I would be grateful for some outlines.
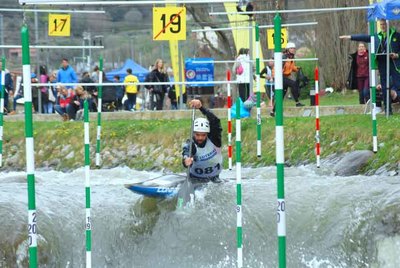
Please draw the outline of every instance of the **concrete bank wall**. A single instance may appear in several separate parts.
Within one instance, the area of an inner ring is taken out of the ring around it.
[[[163,111],[154,111],[132,112],[125,111],[117,112],[106,112],[102,113],[102,120],[145,120],[168,119],[174,119],[191,118],[191,110],[165,110]],[[322,116],[348,114],[364,114],[365,105],[350,105],[348,106],[320,106],[320,115]],[[284,109],[284,117],[294,117],[298,116],[303,117],[315,116],[315,107],[307,106],[303,107],[288,107]],[[62,120],[60,116],[56,114],[33,114],[33,121],[58,121]],[[17,114],[15,115],[10,115],[4,116],[4,120],[9,122],[14,121],[24,121],[24,114]],[[227,109],[213,109],[213,111],[219,118],[227,118]],[[269,117],[269,110],[265,108],[262,111],[262,117]],[[96,120],[97,116],[97,113],[90,113],[90,120]],[[255,118],[256,113],[256,109],[252,109],[252,117]]]

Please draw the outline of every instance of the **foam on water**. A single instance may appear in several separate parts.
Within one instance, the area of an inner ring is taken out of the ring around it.
[[[176,200],[159,200],[144,198],[126,189],[124,184],[144,181],[162,175],[157,172],[138,171],[123,167],[104,170],[91,170],[93,240],[92,245],[93,263],[94,267],[141,267],[145,268],[170,267],[234,267],[236,263],[236,170],[222,172],[221,178],[226,179],[225,183],[217,184],[210,183],[202,190],[196,191],[193,205],[182,210],[175,210]],[[399,177],[368,177],[362,176],[340,177],[331,176],[330,168],[318,169],[313,166],[285,167],[285,186],[287,230],[287,267],[400,267],[398,253],[400,249],[400,181]],[[40,261],[49,267],[83,267],[85,260],[84,248],[85,244],[84,232],[85,212],[84,169],[80,168],[70,173],[51,171],[36,171],[36,191],[40,253]],[[254,168],[243,168],[242,195],[243,217],[243,247],[244,267],[277,267],[276,184],[276,168],[272,167]],[[0,256],[0,268],[3,260],[8,267],[26,261],[27,255],[26,239],[27,207],[26,176],[24,172],[0,173],[0,217],[4,219],[0,228],[0,252],[8,252],[6,256]]]
[[[370,267],[376,268],[380,267],[391,268],[396,268],[400,267],[400,235],[395,235],[397,236],[383,238],[378,241],[377,246],[377,262]]]

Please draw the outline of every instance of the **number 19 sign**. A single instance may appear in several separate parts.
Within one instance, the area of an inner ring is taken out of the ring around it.
[[[153,10],[153,40],[186,40],[186,7],[154,7]]]
[[[48,19],[48,35],[51,36],[70,36],[70,17],[72,17],[68,14],[49,14]]]

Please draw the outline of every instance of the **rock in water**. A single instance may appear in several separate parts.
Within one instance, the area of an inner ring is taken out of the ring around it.
[[[333,168],[336,175],[342,176],[346,176],[357,175],[361,169],[368,161],[374,154],[372,151],[366,150],[359,150],[354,152],[346,153],[344,156]]]

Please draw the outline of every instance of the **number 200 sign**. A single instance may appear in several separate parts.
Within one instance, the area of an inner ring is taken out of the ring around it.
[[[48,19],[48,35],[51,36],[70,36],[70,17],[72,17],[68,14],[49,14]]]
[[[164,8],[154,7],[153,10],[153,40],[186,40],[186,7],[162,7]]]

